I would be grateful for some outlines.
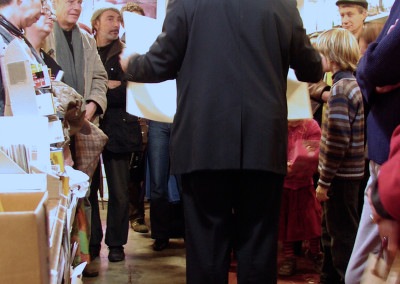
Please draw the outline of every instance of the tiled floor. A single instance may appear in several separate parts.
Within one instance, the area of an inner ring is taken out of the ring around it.
[[[185,245],[183,239],[171,239],[169,248],[160,252],[154,252],[152,248],[153,241],[150,237],[150,233],[146,234],[137,233],[130,229],[128,240],[128,244],[125,246],[126,260],[121,262],[114,263],[108,262],[108,249],[103,243],[100,257],[95,260],[96,265],[100,268],[99,276],[94,278],[83,278],[84,284],[123,284],[127,283],[140,284],[185,284]],[[297,263],[298,269],[295,276],[278,279],[278,284],[308,283],[309,284],[318,283],[319,276],[313,272],[311,263],[307,259],[300,258]],[[230,272],[229,284],[237,284],[235,271],[236,267],[233,262]],[[101,217],[103,224],[103,229],[105,229],[106,211],[101,209]],[[148,214],[148,203],[146,203],[146,214],[147,222],[149,225]]]

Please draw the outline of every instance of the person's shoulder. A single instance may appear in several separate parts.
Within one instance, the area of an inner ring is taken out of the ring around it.
[[[356,79],[354,78],[345,78],[341,79],[333,85],[331,90],[332,94],[332,97],[335,98],[342,97],[348,99],[346,100],[356,101],[362,99],[362,96],[361,91]]]
[[[85,30],[85,29],[80,28],[78,29],[81,34],[83,42],[83,45],[85,49],[96,49],[97,51],[97,46],[96,41],[93,35]]]
[[[90,35],[92,35],[92,30],[86,25],[80,22],[78,22],[77,25],[78,26],[80,31]]]
[[[120,39],[119,38],[119,43],[122,48],[125,48],[126,46],[126,44]]]
[[[118,49],[123,49],[127,46],[126,45],[119,37],[119,39],[114,41],[113,46],[120,48]]]
[[[333,84],[332,89],[332,93],[334,93],[340,91],[342,92],[348,90],[348,89],[359,88],[357,81],[355,78],[342,78]]]
[[[89,33],[86,29],[81,29],[83,28],[79,27],[79,30],[83,37],[87,37],[86,38],[95,40],[93,34]]]

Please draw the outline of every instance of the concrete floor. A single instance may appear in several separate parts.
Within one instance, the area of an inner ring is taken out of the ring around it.
[[[171,239],[169,248],[160,252],[153,251],[152,247],[153,241],[150,237],[150,233],[144,234],[137,233],[130,229],[128,238],[128,242],[125,248],[126,260],[121,262],[114,263],[108,262],[108,250],[103,240],[100,257],[94,261],[99,268],[99,276],[94,278],[83,278],[83,284],[124,284],[128,283],[141,284],[182,284],[186,283],[185,276],[185,245],[183,239]],[[297,265],[298,269],[296,275],[279,279],[277,284],[284,284],[307,283],[309,284],[318,283],[319,276],[315,274],[309,261],[299,257]],[[234,262],[230,270],[229,284],[237,284],[236,277],[236,267]],[[103,230],[105,230],[106,211],[106,201],[104,210],[100,204],[101,217],[103,226]],[[145,202],[146,210],[146,221],[149,225],[149,204]]]

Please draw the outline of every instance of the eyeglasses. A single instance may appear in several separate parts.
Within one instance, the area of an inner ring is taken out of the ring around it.
[[[48,4],[46,1],[47,0],[43,0],[42,2],[42,6],[41,13],[43,15],[45,15],[52,19],[54,22],[56,19],[55,15],[52,10],[52,9]]]

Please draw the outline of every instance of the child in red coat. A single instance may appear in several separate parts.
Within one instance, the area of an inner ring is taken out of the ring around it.
[[[320,251],[321,221],[321,204],[316,200],[315,193],[315,189],[313,183],[313,176],[317,171],[319,148],[319,143],[321,136],[321,130],[317,122],[312,119],[305,119],[301,120],[289,120],[288,125],[288,173],[285,178],[282,198],[279,237],[283,244],[283,250],[285,258],[278,271],[279,275],[286,276],[294,275],[296,268],[296,261],[294,253],[294,245],[295,241],[310,240],[310,251],[314,260],[316,271],[320,270],[320,265],[322,261],[322,255]]]

